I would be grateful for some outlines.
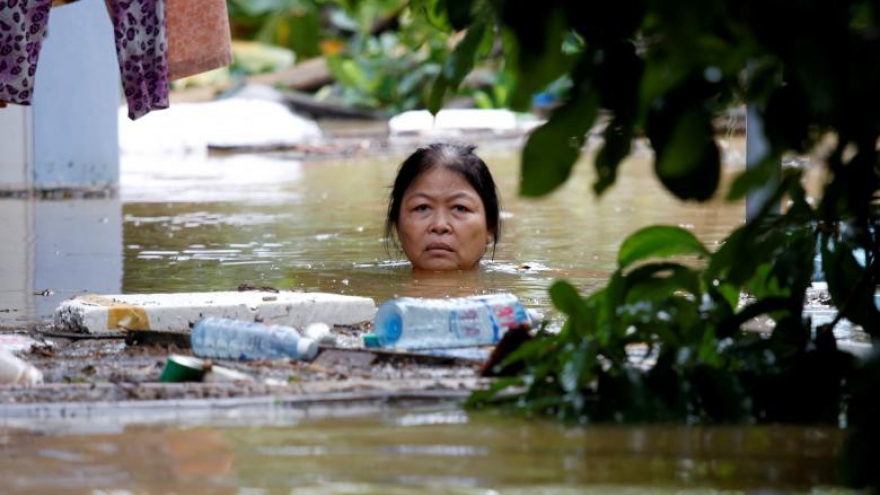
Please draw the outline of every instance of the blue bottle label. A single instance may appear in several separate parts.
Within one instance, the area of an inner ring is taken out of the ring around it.
[[[468,342],[472,341],[480,343],[489,343],[494,342],[497,338],[498,332],[498,328],[491,315],[491,308],[482,308],[480,306],[459,310],[451,310],[449,316],[449,330],[454,336],[456,340]]]

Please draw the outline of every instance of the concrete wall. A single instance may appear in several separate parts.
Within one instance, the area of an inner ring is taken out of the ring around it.
[[[0,110],[0,181],[0,191],[27,192],[62,189],[100,190],[117,187],[119,180],[119,159],[117,110],[120,103],[120,81],[111,23],[103,2],[88,0],[52,9],[47,34],[38,62],[32,106],[26,107],[12,105]]]
[[[0,110],[0,195],[12,196],[0,199],[0,230],[5,238],[0,247],[0,321],[26,321],[45,318],[63,300],[84,292],[115,293],[121,290],[122,268],[122,211],[117,191],[119,181],[118,110],[120,103],[120,79],[111,24],[103,1],[86,0],[51,10],[47,36],[39,56],[32,106],[11,105]],[[58,190],[108,193],[97,199],[55,200],[39,199],[42,193]]]
[[[0,110],[0,160],[0,191],[17,191],[30,190],[32,183],[33,144],[32,121],[32,108],[14,105],[10,105]]]

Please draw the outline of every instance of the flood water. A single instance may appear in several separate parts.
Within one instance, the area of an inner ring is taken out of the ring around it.
[[[591,189],[591,169],[582,165],[570,183],[546,199],[518,198],[518,157],[512,150],[490,149],[482,151],[499,184],[503,211],[502,239],[482,271],[471,276],[413,276],[399,254],[383,242],[383,224],[389,186],[403,155],[392,153],[364,159],[299,162],[273,157],[235,156],[215,160],[210,171],[198,163],[166,163],[168,177],[147,161],[137,164],[138,172],[123,181],[124,267],[122,288],[125,292],[231,290],[241,283],[304,291],[325,291],[373,297],[377,302],[403,295],[430,296],[469,295],[482,292],[511,291],[539,310],[549,310],[546,288],[555,278],[568,278],[587,293],[605,281],[615,265],[616,248],[628,233],[648,224],[665,223],[690,227],[707,243],[713,244],[743,219],[743,204],[682,205],[658,189],[645,151],[625,165],[626,177],[607,197],[597,200]],[[179,180],[181,170],[189,170],[188,180]]]
[[[564,187],[544,199],[518,198],[518,157],[515,149],[487,145],[479,149],[499,183],[503,212],[502,240],[480,272],[470,275],[414,276],[393,248],[389,251],[382,239],[388,187],[405,152],[392,151],[360,157],[301,161],[284,155],[180,156],[124,156],[118,199],[44,201],[8,199],[0,201],[9,242],[0,245],[4,274],[0,294],[0,322],[10,324],[47,319],[60,301],[89,291],[103,294],[235,290],[241,283],[287,290],[332,292],[372,297],[378,303],[397,296],[444,296],[509,291],[556,322],[546,289],[557,278],[569,280],[586,294],[603,284],[615,266],[616,250],[626,235],[643,226],[660,223],[688,227],[711,248],[744,219],[743,203],[681,204],[662,191],[651,171],[649,152],[639,151],[624,164],[618,184],[600,200],[592,192],[592,171],[585,160]],[[722,494],[768,488],[813,493],[845,493],[831,488],[842,437],[839,430],[804,428],[567,427],[541,421],[466,413],[458,409],[402,410],[391,408],[343,416],[329,411],[312,416],[265,408],[245,417],[229,410],[222,420],[116,421],[0,421],[0,477],[4,493],[188,493],[334,493],[499,493]],[[730,143],[727,172],[741,170],[742,142]]]
[[[488,144],[480,149],[499,185],[503,211],[501,240],[479,273],[414,277],[399,252],[383,243],[383,223],[390,183],[405,153],[392,151],[358,158],[298,160],[278,155],[234,155],[226,157],[149,155],[123,155],[120,197],[109,199],[70,200],[0,199],[4,231],[11,242],[0,244],[3,274],[0,290],[0,323],[48,319],[61,301],[87,292],[100,294],[235,290],[242,283],[288,290],[323,291],[372,297],[378,302],[397,296],[449,296],[501,291],[512,291],[537,310],[551,312],[546,289],[557,277],[567,279],[588,293],[603,283],[615,266],[616,250],[626,235],[643,226],[659,223],[686,226],[711,247],[744,218],[743,203],[682,204],[663,191],[652,174],[649,151],[638,152],[623,165],[619,183],[599,200],[592,191],[592,170],[585,158],[566,185],[545,198],[530,199],[518,197],[519,168],[517,150]],[[742,144],[733,143],[728,152],[735,157],[742,153]],[[728,166],[730,172],[740,169],[741,164]]]
[[[277,410],[246,426],[215,423],[164,425],[122,425],[111,422],[101,427],[70,429],[61,434],[43,425],[45,433],[0,427],[0,476],[3,480],[3,493],[114,494],[392,494],[415,493],[450,494],[585,494],[640,495],[774,493],[844,494],[848,492],[830,487],[840,443],[840,432],[809,428],[567,427],[545,421],[527,421],[484,413],[472,414],[449,408],[436,410],[388,410],[377,414],[318,418],[290,417]]]

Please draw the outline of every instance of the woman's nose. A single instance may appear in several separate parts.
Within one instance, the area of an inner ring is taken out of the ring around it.
[[[431,226],[431,232],[440,234],[447,233],[451,230],[451,228],[448,217],[447,215],[439,211],[432,219]]]

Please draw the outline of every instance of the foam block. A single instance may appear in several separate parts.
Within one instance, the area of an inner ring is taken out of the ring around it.
[[[376,309],[375,303],[371,298],[325,293],[248,291],[236,292],[175,293],[110,295],[83,295],[63,302],[55,309],[53,321],[56,330],[80,333],[102,333],[110,331],[145,330],[189,332],[194,322],[204,317],[213,316],[291,326],[301,330],[307,325],[320,322],[330,325],[356,325],[373,319]]]

